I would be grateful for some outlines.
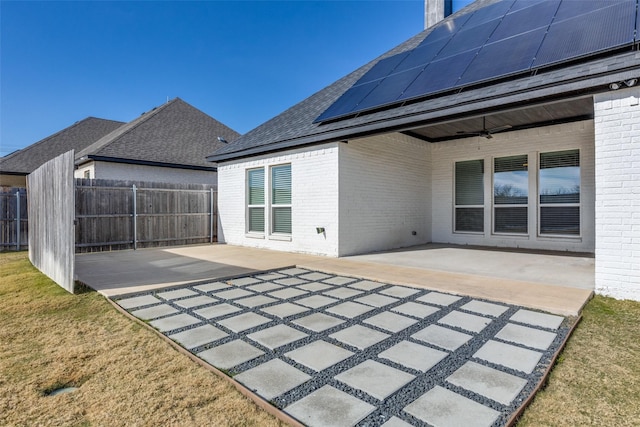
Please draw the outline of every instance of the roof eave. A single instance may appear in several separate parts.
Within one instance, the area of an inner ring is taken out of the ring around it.
[[[113,157],[92,155],[89,155],[78,158],[75,162],[76,166],[78,166],[93,161],[138,165],[170,168],[202,171],[217,172],[217,167],[213,166],[202,166],[160,162],[132,159]]]

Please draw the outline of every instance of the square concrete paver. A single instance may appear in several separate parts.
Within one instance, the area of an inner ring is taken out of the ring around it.
[[[184,308],[192,308],[205,305],[216,303],[218,300],[214,298],[207,296],[202,295],[194,297],[180,300],[173,302],[177,305]]]
[[[271,298],[267,296],[263,295],[258,295],[240,299],[235,301],[238,304],[251,308],[260,306],[268,304],[277,301],[275,298]]]
[[[502,343],[496,341],[490,340],[481,347],[473,356],[477,358],[510,368],[527,373],[533,372],[542,355],[542,353],[508,344]]]
[[[440,309],[429,305],[412,302],[408,302],[393,308],[389,310],[399,313],[411,316],[422,319],[427,317],[441,310]]]
[[[216,305],[207,307],[200,309],[194,310],[194,313],[203,317],[207,319],[212,319],[225,316],[242,310],[237,307],[227,303],[221,303]]]
[[[407,341],[402,341],[392,347],[380,353],[379,357],[419,371],[426,372],[446,357],[449,353]]]
[[[343,323],[345,323],[345,321],[341,319],[321,313],[313,313],[313,314],[294,320],[293,323],[315,332],[321,332],[334,327]]]
[[[330,337],[347,344],[362,350],[371,346],[389,337],[390,335],[359,325],[354,325],[330,335]]]
[[[295,304],[286,302],[268,307],[265,307],[260,310],[264,312],[280,318],[284,318],[304,312],[309,311],[309,309],[305,307]]]
[[[363,280],[364,281],[359,281],[355,283],[348,285],[350,287],[367,291],[374,290],[379,288],[385,286],[385,284],[371,281]]]
[[[147,308],[141,309],[131,312],[131,314],[139,318],[144,320],[148,320],[153,319],[171,314],[174,314],[180,311],[176,309],[167,304],[162,304]]]
[[[448,306],[456,302],[462,298],[457,296],[448,294],[444,294],[437,292],[431,292],[415,300],[436,305],[443,306]]]
[[[456,327],[472,332],[476,332],[477,333],[483,330],[492,320],[492,319],[480,316],[469,314],[454,310],[439,320],[438,323]]]
[[[497,338],[529,347],[541,350],[546,350],[553,342],[557,335],[554,333],[519,325],[509,323],[502,328],[495,336]]]
[[[325,283],[336,285],[344,285],[355,281],[358,279],[348,277],[336,276],[328,279],[322,280]]]
[[[398,301],[398,299],[387,296],[379,294],[374,293],[362,297],[356,298],[355,301],[374,307],[382,307],[393,303]]]
[[[287,277],[286,275],[278,273],[265,273],[267,274],[263,274],[255,276],[257,278],[261,280],[268,281],[269,281],[282,278]]]
[[[404,408],[404,411],[429,424],[440,427],[487,427],[491,426],[500,414],[499,412],[451,391],[439,386],[436,386]]]
[[[246,336],[252,340],[255,341],[272,350],[274,349],[306,337],[309,335],[283,324],[280,324],[248,335]]]
[[[234,377],[234,379],[243,384],[267,400],[270,400],[308,381],[311,377],[303,372],[291,366],[279,359],[275,359],[248,370]]]
[[[266,292],[283,288],[283,286],[282,285],[278,285],[270,282],[264,282],[259,284],[248,286],[247,285],[247,289],[257,292]]]
[[[364,392],[379,400],[383,400],[395,392],[414,379],[415,376],[391,367],[372,360],[368,360],[342,373],[335,376],[335,379],[354,388]]]
[[[272,320],[268,318],[252,312],[249,312],[221,320],[217,323],[235,332],[240,332],[271,322]]]
[[[270,296],[281,299],[287,299],[295,297],[302,295],[308,294],[309,293],[300,289],[292,288],[288,288],[284,289],[275,291],[269,293]]]
[[[405,298],[415,294],[419,292],[419,290],[407,287],[401,286],[394,286],[380,291],[380,293],[394,297],[401,298]]]
[[[473,312],[480,314],[494,317],[498,317],[509,309],[502,305],[480,301],[473,300],[461,306],[460,309]]]
[[[283,409],[283,410],[304,424],[311,427],[342,427],[355,425],[376,409],[375,407],[329,385],[326,385]]]
[[[391,418],[380,427],[411,427],[411,424],[408,423],[395,416]]]
[[[164,292],[160,292],[155,295],[165,300],[172,300],[180,298],[198,295],[198,293],[189,289],[178,289]]]
[[[199,323],[202,321],[188,314],[182,313],[179,314],[151,321],[150,324],[157,329],[163,332],[169,331],[182,328]]]
[[[337,302],[339,300],[322,295],[313,295],[308,297],[296,300],[296,303],[303,305],[310,308],[318,308]]]
[[[333,288],[334,286],[318,282],[313,282],[309,283],[297,286],[299,288],[307,291],[314,292],[321,291]]]
[[[377,315],[367,318],[363,322],[394,333],[399,332],[416,323],[418,320],[390,312],[386,311]]]
[[[430,325],[410,337],[442,348],[447,350],[454,351],[469,341],[473,336],[447,328],[434,325]]]
[[[221,369],[229,369],[240,364],[256,358],[264,354],[262,350],[258,349],[243,341],[239,340],[235,340],[228,343],[197,353],[198,356],[212,365]]]
[[[505,405],[509,405],[521,391],[527,383],[525,379],[473,362],[469,361],[447,378],[448,382],[478,394],[489,398]]]
[[[365,293],[359,290],[351,289],[343,287],[339,287],[325,292],[322,294],[341,299],[346,299],[358,295]]]
[[[225,290],[221,291],[214,294],[214,296],[221,299],[225,299],[229,300],[236,299],[256,294],[245,289],[239,288],[231,288],[233,289]]]
[[[289,277],[291,278],[286,278],[278,279],[274,280],[275,283],[287,286],[291,286],[298,285],[306,283],[308,283],[308,281],[301,279],[293,277]]]
[[[345,349],[324,341],[316,341],[284,354],[288,357],[305,366],[318,372],[332,366],[353,355],[354,353]]]
[[[244,286],[259,283],[260,281],[261,280],[251,277],[242,277],[244,278],[239,278],[230,280],[229,283],[235,286]]]
[[[561,325],[564,318],[560,316],[537,312],[520,308],[510,319],[512,321],[550,329],[557,329]]]
[[[331,277],[330,275],[324,273],[316,272],[312,272],[310,273],[305,274],[298,276],[301,278],[307,280],[316,281],[325,279]]]
[[[341,304],[336,305],[326,309],[325,311],[341,316],[352,319],[370,311],[374,309],[373,307],[361,304],[354,302],[348,301]]]
[[[126,298],[116,301],[120,306],[126,309],[130,309],[134,308],[148,305],[155,304],[162,302],[161,300],[152,295],[148,294],[149,295],[145,295],[136,297]]]
[[[229,289],[232,287],[231,286],[225,283],[219,282],[211,282],[213,283],[209,283],[195,286],[193,288],[203,292],[211,292],[220,290],[225,289]]]
[[[179,343],[187,349],[192,349],[228,336],[229,335],[210,324],[205,325],[183,331],[169,336],[173,340]]]
[[[286,269],[282,270],[279,270],[279,274],[280,273],[292,276],[297,275],[305,274],[311,272],[308,270],[303,269],[295,267],[293,268]]]

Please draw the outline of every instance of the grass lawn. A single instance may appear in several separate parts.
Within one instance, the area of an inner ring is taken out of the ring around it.
[[[42,275],[29,263],[26,253],[0,253],[0,425],[182,425],[215,425],[260,426],[281,425],[278,421],[244,397],[225,381],[178,352],[152,332],[123,316],[95,291],[72,296]],[[639,425],[640,415],[640,303],[596,297],[585,308],[583,318],[558,360],[545,389],[539,393],[520,421],[519,426]],[[80,387],[75,393],[47,397],[49,391],[64,386]]]

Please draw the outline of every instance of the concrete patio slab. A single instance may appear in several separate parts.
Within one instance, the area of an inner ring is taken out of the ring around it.
[[[481,301],[473,300],[461,306],[460,309],[473,312],[479,314],[493,317],[497,317],[501,315],[508,310],[508,307],[498,304]]]
[[[308,294],[308,292],[300,289],[294,288],[288,288],[284,289],[271,292],[268,294],[276,298],[282,299],[286,299],[295,297]]]
[[[268,307],[265,307],[260,310],[264,312],[280,318],[285,318],[294,315],[309,311],[308,307],[304,307],[293,303],[286,302]]]
[[[457,327],[472,332],[481,332],[485,327],[491,323],[492,319],[485,317],[469,314],[454,310],[440,319],[437,323]]]
[[[199,295],[197,292],[186,289],[178,289],[170,291],[157,293],[156,296],[161,298],[165,300],[172,300],[186,297]]]
[[[230,342],[198,353],[198,356],[212,365],[222,369],[229,369],[240,364],[256,358],[264,354],[263,351],[241,340],[235,340]]]
[[[473,356],[477,358],[523,372],[528,373],[533,372],[543,353],[491,340],[481,347]]]
[[[295,341],[308,337],[308,335],[286,325],[279,324],[275,326],[247,335],[248,338],[272,350]]]
[[[236,376],[235,379],[250,389],[256,392],[268,400],[272,399],[311,379],[312,378],[308,375],[278,359],[275,359],[248,370]]]
[[[384,284],[379,282],[374,282],[366,280],[362,280],[364,281],[360,281],[348,285],[349,287],[367,291],[377,289],[384,286]]]
[[[418,318],[424,318],[429,316],[441,310],[435,307],[426,305],[414,302],[408,302],[390,309],[393,311]]]
[[[312,427],[342,427],[355,425],[376,409],[375,407],[329,385],[326,385],[318,390],[290,405],[285,408],[285,412],[296,418],[306,425]]]
[[[448,382],[483,396],[487,397],[504,405],[509,405],[526,385],[526,380],[510,374],[470,361],[469,361],[447,378]]]
[[[278,300],[264,295],[257,295],[248,297],[239,299],[236,302],[241,305],[247,307],[257,307],[271,303]]]
[[[514,343],[541,350],[546,350],[553,342],[557,335],[554,333],[524,326],[513,324],[507,324],[494,336],[497,338]]]
[[[261,281],[260,279],[249,277],[242,277],[244,278],[239,278],[230,280],[229,283],[234,286],[240,286],[240,287],[258,283],[262,282]]]
[[[241,332],[245,330],[249,329],[271,322],[271,319],[252,312],[248,312],[221,320],[218,323],[221,325],[234,332]]]
[[[303,274],[299,276],[301,278],[307,280],[313,281],[317,281],[329,278],[332,276],[327,274],[317,272],[313,272],[311,273]]]
[[[159,305],[134,311],[132,314],[137,317],[144,320],[148,320],[153,319],[167,315],[177,313],[179,311],[175,308],[165,304]]]
[[[340,316],[352,319],[373,310],[373,307],[350,301],[349,301],[330,307],[326,311]]]
[[[378,356],[409,368],[420,371],[425,372],[429,370],[447,356],[449,353],[428,347],[404,340],[390,348],[380,353]]]
[[[352,277],[344,277],[336,276],[338,277],[333,277],[329,279],[321,280],[325,283],[341,286],[344,285],[354,282],[356,279]]]
[[[300,347],[294,350],[284,354],[286,356],[305,366],[318,372],[330,367],[346,359],[355,353],[325,341],[320,340]]]
[[[224,289],[229,289],[232,287],[229,285],[224,283],[218,282],[212,282],[214,283],[209,283],[196,286],[194,286],[194,288],[203,292],[212,292]]]
[[[390,335],[359,325],[352,326],[330,335],[330,337],[353,347],[363,350],[389,337]]]
[[[499,416],[499,412],[439,386],[436,386],[403,409],[408,413],[421,420],[432,425],[440,427],[490,427]]]
[[[415,376],[391,367],[372,360],[368,360],[340,374],[335,376],[335,379],[354,388],[362,391],[379,400],[383,400],[414,379]]]
[[[190,329],[170,335],[169,336],[172,340],[176,341],[186,348],[191,349],[207,344],[228,336],[228,334],[209,324]]]
[[[438,293],[440,292],[431,292],[417,299],[417,301],[423,302],[440,306],[448,306],[460,300],[461,298],[453,295]]]
[[[512,321],[531,325],[538,326],[550,329],[557,329],[562,322],[562,316],[553,315],[546,313],[541,313],[528,310],[521,309],[516,312],[511,318]]]
[[[296,278],[285,278],[281,279],[277,279],[273,282],[279,284],[286,286],[291,286],[298,285],[306,283],[308,283],[308,281]]]
[[[242,298],[248,296],[255,295],[255,293],[249,291],[244,289],[232,288],[231,289],[222,291],[218,291],[213,294],[216,298],[223,299],[237,299]]]
[[[150,324],[155,328],[163,332],[170,331],[182,328],[196,324],[201,322],[200,320],[194,317],[184,313],[180,313],[182,314],[178,314],[151,321]]]
[[[294,320],[293,323],[315,332],[321,332],[339,325],[345,323],[345,321],[341,319],[321,313],[314,313],[314,314]]]
[[[266,292],[279,289],[282,289],[283,287],[282,285],[278,285],[274,283],[268,282],[263,282],[257,285],[247,286],[247,290],[248,289],[255,292]]]
[[[145,306],[153,304],[157,304],[162,302],[161,300],[152,295],[148,294],[142,296],[129,298],[121,301],[121,307],[128,309]]]
[[[399,298],[405,298],[415,294],[420,290],[402,286],[393,286],[383,290],[380,293],[394,297]]]
[[[379,314],[368,318],[363,321],[364,323],[369,324],[390,332],[397,333],[418,322],[416,319],[411,318],[390,312],[385,311],[385,312]]]
[[[354,299],[354,301],[374,307],[382,307],[394,303],[398,301],[398,299],[391,297],[375,293]]]
[[[214,298],[208,296],[200,295],[202,296],[193,297],[175,301],[175,304],[181,307],[186,308],[192,308],[212,304],[218,302],[218,300]]]
[[[334,288],[334,286],[322,283],[317,282],[314,282],[305,284],[301,285],[298,285],[297,288],[312,292],[327,290],[333,288]],[[324,275],[328,277],[330,276],[326,275]]]
[[[322,307],[323,307],[336,302],[340,300],[322,295],[314,295],[296,300],[296,303],[307,307],[316,309]]]
[[[473,337],[471,335],[435,325],[431,325],[412,335],[411,337],[417,340],[425,342],[447,350],[453,351],[465,344]]]
[[[380,427],[411,427],[411,424],[408,423],[396,417],[393,417],[389,419],[390,420],[386,422]]]
[[[332,290],[324,292],[324,294],[329,296],[341,299],[345,299],[353,297],[357,295],[363,294],[363,292],[358,290],[341,287],[340,288],[336,288]]]
[[[235,306],[231,305],[227,303],[221,303],[216,305],[207,307],[200,309],[195,310],[194,312],[199,315],[207,319],[213,319],[225,316],[242,310]]]
[[[266,274],[256,275],[255,277],[261,280],[265,281],[269,281],[286,277],[286,275],[278,273],[268,273]]]

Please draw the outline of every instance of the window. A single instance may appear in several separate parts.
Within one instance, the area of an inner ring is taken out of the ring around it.
[[[265,191],[264,168],[252,169],[247,171],[247,206],[248,228],[248,232],[259,232],[264,233],[265,229],[265,200],[264,193]]]
[[[456,162],[455,167],[455,232],[484,232],[484,160],[473,160],[468,161]]]
[[[84,178],[86,179],[90,179],[90,170],[85,170],[84,173]]]
[[[272,233],[291,234],[292,227],[291,216],[291,164],[286,165],[276,166],[271,168],[271,229]]]
[[[579,150],[564,151],[547,153],[540,153],[539,188],[539,234],[564,235],[580,235],[580,159]]]
[[[494,158],[494,232],[499,233],[528,233],[528,159],[527,155]]]

